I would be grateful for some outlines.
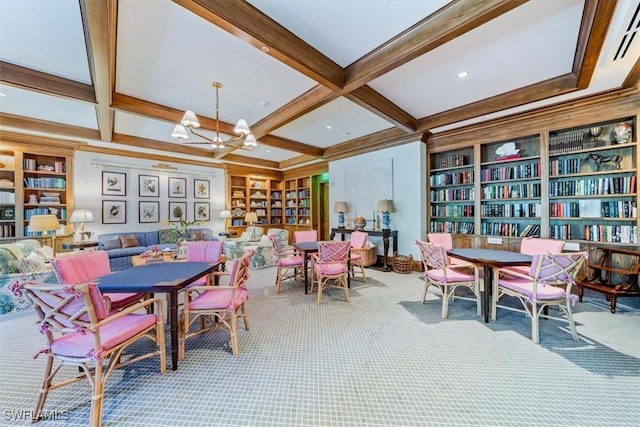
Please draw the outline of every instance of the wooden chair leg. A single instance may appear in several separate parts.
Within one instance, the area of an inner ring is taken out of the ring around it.
[[[244,323],[245,327],[246,328],[244,329],[248,331],[250,327],[249,323],[249,319],[247,313],[246,308],[244,303],[243,302],[239,309],[241,310]]]
[[[54,357],[50,355],[47,358],[47,362],[45,370],[45,374],[43,383],[38,400],[35,412],[32,416],[37,417],[43,411],[46,399],[52,383],[55,373],[52,374],[52,370],[54,361]],[[39,419],[35,418],[34,422]]]
[[[235,312],[231,314],[231,322],[230,329],[231,339],[232,353],[235,357],[239,352],[238,348],[237,329],[237,316]]]

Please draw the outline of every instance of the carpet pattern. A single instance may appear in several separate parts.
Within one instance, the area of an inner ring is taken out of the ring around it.
[[[589,293],[574,309],[580,341],[572,340],[567,324],[556,320],[541,320],[540,345],[530,342],[530,320],[520,313],[499,309],[497,321],[486,324],[475,313],[474,301],[451,301],[448,320],[440,318],[441,300],[432,287],[425,305],[419,303],[424,285],[417,273],[404,275],[367,270],[368,283],[352,280],[351,303],[346,303],[341,290],[328,290],[321,306],[316,305],[316,294],[304,295],[303,283],[285,282],[281,294],[275,294],[275,268],[251,272],[249,310],[251,331],[239,327],[240,355],[232,357],[227,333],[217,331],[187,340],[186,357],[177,370],[160,375],[157,358],[134,364],[113,373],[107,384],[104,402],[103,426],[541,426],[636,426],[640,417],[640,298],[620,299],[618,312],[612,316],[602,295]],[[35,314],[8,318],[0,323],[0,425],[27,425],[29,421],[16,419],[21,410],[33,411],[44,371],[45,357],[31,358],[45,343],[34,324]],[[44,409],[64,413],[67,420],[42,420],[38,426],[87,426],[91,401],[89,383],[82,382],[51,392]],[[67,368],[68,375],[74,375],[73,368]]]

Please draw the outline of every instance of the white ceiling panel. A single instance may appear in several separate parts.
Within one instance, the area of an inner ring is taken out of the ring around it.
[[[79,4],[78,0],[54,0],[42,1],[26,0],[22,1],[12,0],[1,0],[0,5],[0,58],[4,61],[84,83],[91,84],[86,48]]]
[[[345,67],[449,3],[448,0],[419,1],[415,0],[375,1],[352,0],[348,1],[293,1],[249,0],[251,4],[341,66]]]
[[[274,135],[324,148],[356,138],[393,127],[390,123],[380,118],[374,114],[345,98],[341,97],[297,119],[273,132]]]
[[[5,85],[0,85],[0,92],[7,96],[0,96],[0,112],[60,123],[94,129],[98,129],[95,109],[94,105],[88,103],[73,101],[63,98],[43,94]]]

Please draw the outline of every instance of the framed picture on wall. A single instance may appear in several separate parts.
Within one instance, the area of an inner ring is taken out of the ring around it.
[[[145,175],[139,175],[139,197],[159,197],[159,176]]]
[[[168,183],[169,185],[169,190],[168,197],[173,198],[186,198],[186,186],[187,182],[186,178],[169,177]]]
[[[194,219],[197,221],[210,221],[210,204],[207,202],[194,202]]]
[[[139,201],[139,223],[159,223],[159,202],[155,201]]]
[[[126,173],[112,172],[102,171],[102,195],[117,196],[126,196]]]
[[[169,202],[169,213],[168,217],[170,222],[177,222],[183,220],[181,219],[187,220],[187,202]]]
[[[126,201],[120,200],[102,200],[102,224],[126,224]]]
[[[199,199],[209,199],[210,195],[210,184],[209,180],[194,179],[194,198]]]

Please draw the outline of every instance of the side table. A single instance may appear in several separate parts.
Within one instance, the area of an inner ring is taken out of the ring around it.
[[[98,246],[98,242],[93,241],[95,242],[87,241],[89,242],[72,242],[64,243],[62,244],[62,248],[66,250],[77,250],[82,251],[88,248],[95,248]]]

